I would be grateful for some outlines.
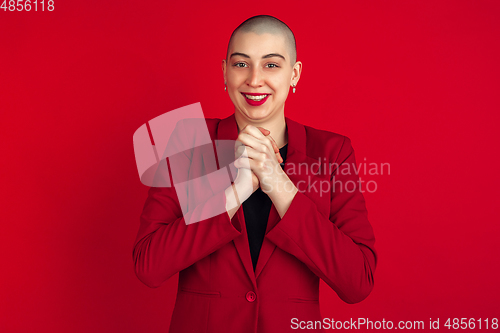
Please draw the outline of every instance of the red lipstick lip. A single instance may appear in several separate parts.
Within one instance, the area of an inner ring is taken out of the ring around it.
[[[244,97],[247,103],[252,106],[259,106],[265,103],[270,95],[271,94],[257,93],[241,93]],[[245,94],[248,95],[254,96],[267,95],[263,99],[259,101],[255,101],[250,99],[245,96]]]
[[[253,96],[266,95],[270,95],[266,93],[248,93],[242,92],[242,94],[244,94]]]

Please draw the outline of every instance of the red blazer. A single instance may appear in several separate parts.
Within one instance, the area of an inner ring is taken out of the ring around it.
[[[178,290],[169,333],[186,332],[220,332],[256,333],[292,332],[292,317],[301,320],[322,320],[319,305],[319,278],[324,281],[347,303],[360,302],[370,294],[374,283],[373,277],[377,261],[374,233],[368,220],[364,197],[359,189],[353,190],[359,178],[354,171],[355,155],[349,138],[332,132],[311,128],[287,118],[288,143],[285,170],[299,191],[281,220],[273,204],[255,273],[253,269],[242,206],[231,220],[226,212],[200,222],[186,225],[174,187],[151,188],[142,213],[140,226],[133,250],[136,276],[147,286],[154,288],[179,272]],[[238,135],[234,114],[224,119],[206,119],[210,135],[213,140],[236,140]],[[322,167],[321,172],[314,174],[309,170],[320,162],[335,166],[331,169]],[[211,199],[226,205],[223,190]],[[308,171],[297,172],[300,165],[309,167]],[[324,191],[318,190],[322,180]],[[325,189],[325,184],[331,184],[330,190]]]

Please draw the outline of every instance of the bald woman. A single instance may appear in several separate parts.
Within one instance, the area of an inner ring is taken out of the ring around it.
[[[141,226],[135,242],[133,254],[136,274],[147,286],[156,287],[179,272],[177,296],[169,332],[235,332],[256,333],[293,332],[309,323],[322,322],[319,304],[319,281],[323,280],[345,303],[356,303],[366,299],[373,287],[377,256],[374,246],[375,240],[361,189],[346,184],[359,184],[359,178],[350,164],[356,163],[351,140],[346,136],[301,124],[285,116],[285,102],[290,90],[295,93],[302,70],[302,63],[298,61],[294,34],[286,24],[271,16],[261,15],[247,19],[232,32],[222,67],[225,89],[234,106],[234,113],[225,119],[205,119],[210,135],[216,140],[236,140],[234,152],[237,175],[233,183],[211,199],[224,205],[226,212],[197,223],[186,225],[174,188],[151,188],[141,218]],[[310,330],[320,332],[329,327],[317,324]],[[192,165],[189,174],[196,174],[198,166]],[[328,167],[318,166],[318,160]]]

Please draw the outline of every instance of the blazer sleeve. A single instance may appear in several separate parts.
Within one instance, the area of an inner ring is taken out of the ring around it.
[[[288,210],[274,228],[265,236],[283,250],[293,255],[304,263],[333,289],[344,302],[351,303],[360,302],[368,296],[373,288],[374,282],[374,273],[377,261],[377,255],[374,247],[375,239],[372,227],[368,220],[366,207],[364,198],[359,186],[353,191],[350,185],[346,191],[346,183],[352,181],[358,184],[359,177],[353,168],[356,164],[354,151],[349,138],[344,137],[344,141],[335,165],[337,166],[330,176],[331,194],[329,219],[321,214],[312,200],[302,192],[297,192]]]
[[[136,275],[143,283],[152,288],[159,287],[162,283],[175,274],[209,255],[241,234],[241,226],[235,217],[232,222],[226,212],[201,220],[203,216],[210,216],[213,211],[213,207],[225,207],[226,199],[224,191],[220,191],[203,201],[195,204],[184,216],[175,187],[150,187],[140,219],[140,226],[134,244],[132,253]],[[186,173],[179,178],[187,179],[191,160],[190,156],[184,152],[176,155],[176,159],[170,159],[170,163],[176,163],[178,171]],[[168,144],[180,146],[181,136],[187,131],[181,122],[176,128]],[[160,184],[170,183],[160,180],[169,177],[168,171],[157,172],[155,183]],[[195,223],[185,223],[194,220],[200,221]]]

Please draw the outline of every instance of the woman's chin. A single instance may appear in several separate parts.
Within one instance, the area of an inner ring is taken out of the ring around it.
[[[252,108],[246,108],[244,113],[247,118],[251,120],[257,121],[258,120],[268,119],[270,117],[271,113],[267,108],[254,107]]]

